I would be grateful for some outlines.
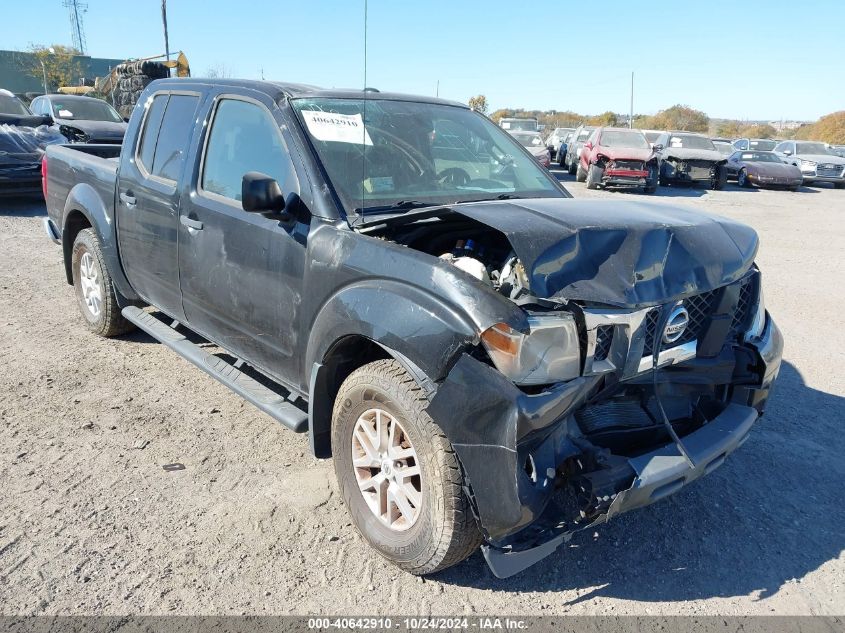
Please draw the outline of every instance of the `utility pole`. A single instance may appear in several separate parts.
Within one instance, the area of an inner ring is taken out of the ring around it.
[[[436,97],[439,97],[439,78],[436,83]]]
[[[631,81],[630,104],[629,127],[631,130],[633,126],[633,102],[634,96],[633,98],[634,90],[634,70],[631,73]]]
[[[64,0],[63,5],[68,9],[71,28],[72,41],[75,48],[83,55],[85,55],[87,46],[83,24],[83,15],[87,9],[87,4],[83,3],[78,0]]]
[[[165,54],[168,61],[170,60],[169,41],[168,34],[167,17],[166,0],[162,0],[161,7],[165,46]]]

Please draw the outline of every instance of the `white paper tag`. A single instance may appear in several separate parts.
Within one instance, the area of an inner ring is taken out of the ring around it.
[[[326,141],[368,145],[374,145],[365,127],[360,114],[350,115],[303,110],[302,115],[311,134],[320,141]]]
[[[65,109],[60,109],[59,112],[59,117],[62,118],[68,118],[73,116],[73,112]]]

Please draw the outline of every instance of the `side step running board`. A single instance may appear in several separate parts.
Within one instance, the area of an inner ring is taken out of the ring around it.
[[[308,424],[308,414],[287,399],[261,384],[223,359],[209,353],[174,329],[158,319],[154,315],[134,306],[128,306],[121,311],[126,319],[151,336],[225,385],[282,424],[295,432],[306,432]]]

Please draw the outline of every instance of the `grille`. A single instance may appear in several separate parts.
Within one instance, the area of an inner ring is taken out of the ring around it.
[[[619,169],[641,171],[644,169],[642,161],[620,160],[616,160],[611,166],[612,169]]]
[[[596,345],[594,355],[594,360],[599,361],[607,359],[611,346],[613,334],[613,326],[607,325],[601,325],[597,327],[596,338]]]
[[[749,276],[739,282],[741,285],[737,307],[732,322],[732,330],[735,332],[742,332],[750,325],[754,304],[755,288],[754,277]]]
[[[819,164],[817,167],[817,175],[821,176],[830,177],[839,177],[842,175],[844,167],[842,165],[826,164]]]
[[[682,302],[689,314],[689,324],[681,337],[676,341],[670,344],[662,344],[660,349],[666,349],[681,345],[698,339],[703,335],[709,319],[716,307],[721,290],[717,289],[689,297]],[[737,332],[744,331],[749,325],[754,307],[755,285],[756,275],[750,275],[736,283],[740,284],[740,290],[737,307],[732,320],[732,331]],[[652,356],[654,351],[654,340],[660,318],[660,310],[656,308],[647,314],[646,321],[646,338],[644,342],[644,356]]]

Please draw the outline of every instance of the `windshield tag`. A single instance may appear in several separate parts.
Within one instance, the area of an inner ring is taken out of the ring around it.
[[[394,182],[392,177],[387,176],[385,177],[369,177],[364,182],[364,187],[367,193],[379,193],[392,192],[394,189]]]
[[[351,115],[303,110],[302,115],[311,134],[317,139],[321,141],[339,142],[356,144],[373,145],[372,141],[364,125],[360,114]]]
[[[73,116],[73,112],[65,109],[60,109],[59,112],[59,117],[62,118],[69,118]]]

